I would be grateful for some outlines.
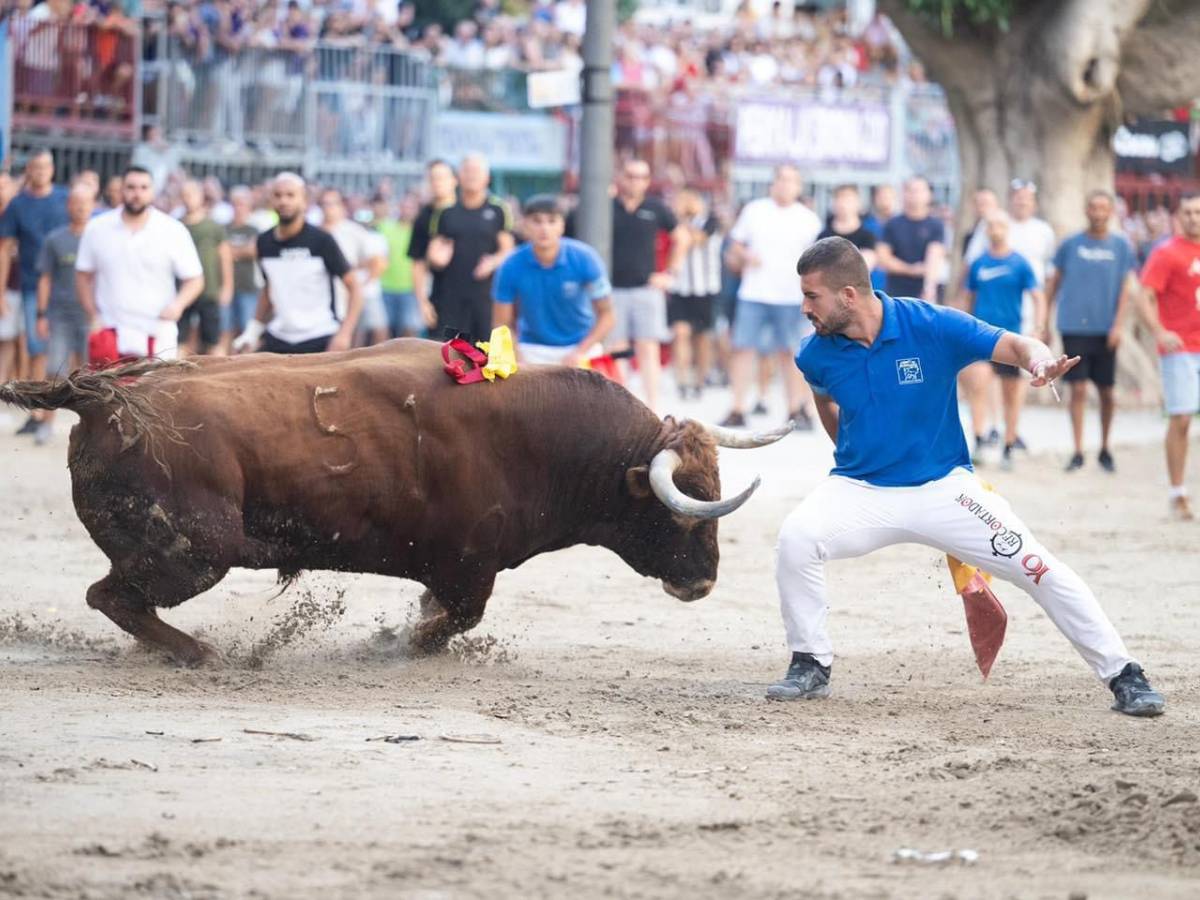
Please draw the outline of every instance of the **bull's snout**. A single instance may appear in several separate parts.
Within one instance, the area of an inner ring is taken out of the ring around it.
[[[703,579],[684,584],[674,584],[664,581],[663,586],[665,591],[670,595],[686,602],[691,602],[707,596],[715,586],[715,580],[709,579]]]

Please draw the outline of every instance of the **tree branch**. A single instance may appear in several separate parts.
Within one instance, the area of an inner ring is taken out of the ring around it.
[[[1134,115],[1161,115],[1165,109],[1189,103],[1196,97],[1200,76],[1200,5],[1192,0],[1160,0],[1124,44],[1117,88],[1126,113]]]

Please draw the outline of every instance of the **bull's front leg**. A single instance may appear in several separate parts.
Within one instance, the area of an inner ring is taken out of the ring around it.
[[[458,552],[449,554],[434,564],[432,576],[420,601],[422,618],[412,629],[410,640],[415,651],[430,654],[444,651],[451,637],[475,627],[483,617],[486,604],[492,592],[499,565],[497,554],[506,518],[501,507],[495,506],[475,520]]]
[[[492,568],[486,572],[471,573],[467,576],[460,570],[455,578],[436,581],[431,588],[426,590],[419,601],[422,617],[410,631],[410,643],[415,651],[422,654],[433,654],[443,652],[451,638],[476,626],[481,620],[494,585],[496,571]]]

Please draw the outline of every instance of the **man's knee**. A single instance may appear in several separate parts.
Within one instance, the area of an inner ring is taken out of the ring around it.
[[[791,513],[784,521],[780,529],[777,547],[780,565],[799,566],[821,559],[823,534],[821,528],[809,511],[802,506]]]

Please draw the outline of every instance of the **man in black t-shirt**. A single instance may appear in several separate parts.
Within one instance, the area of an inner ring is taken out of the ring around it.
[[[832,214],[825,229],[818,235],[818,240],[835,236],[847,239],[859,249],[867,263],[868,269],[874,269],[876,260],[876,239],[873,233],[863,224],[860,213],[860,197],[858,188],[850,183],[835,187],[832,197]]]
[[[937,286],[945,256],[945,236],[943,223],[931,215],[932,192],[928,181],[919,175],[909,179],[904,185],[902,213],[894,217],[885,225],[883,235],[877,246],[880,265],[887,273],[886,292],[893,297],[914,297],[933,303],[937,302]]]
[[[657,410],[659,381],[661,373],[660,343],[668,338],[665,291],[671,288],[688,248],[689,236],[685,225],[681,225],[668,207],[658,199],[647,196],[651,175],[648,164],[639,160],[629,160],[622,167],[617,179],[617,194],[613,200],[612,255],[612,295],[615,323],[608,339],[610,350],[624,350],[632,344],[642,382],[645,402],[652,410]],[[672,243],[666,272],[658,272],[656,255],[659,231],[670,232]]]
[[[437,314],[430,300],[437,274],[430,271],[426,257],[434,232],[435,216],[456,202],[457,178],[451,165],[440,158],[427,163],[426,174],[430,195],[430,202],[421,207],[415,220],[407,255],[412,260],[413,292],[427,327],[432,328],[437,324]]]
[[[480,155],[472,154],[464,157],[459,170],[460,195],[456,203],[433,214],[429,230],[431,234],[425,258],[436,275],[430,299],[437,315],[437,326],[469,334],[478,340],[486,340],[491,332],[492,308],[491,290],[492,274],[514,247],[513,225],[510,213],[502,201],[486,192],[491,175],[486,160]]]
[[[279,353],[309,353],[350,349],[362,303],[361,287],[332,235],[305,222],[307,195],[304,179],[294,173],[286,172],[277,176],[272,184],[272,201],[280,224],[256,238],[257,259],[265,280],[255,316],[232,345],[235,352],[253,351],[261,338],[263,351]],[[343,281],[348,295],[345,318],[339,322],[334,287],[334,278]]]

